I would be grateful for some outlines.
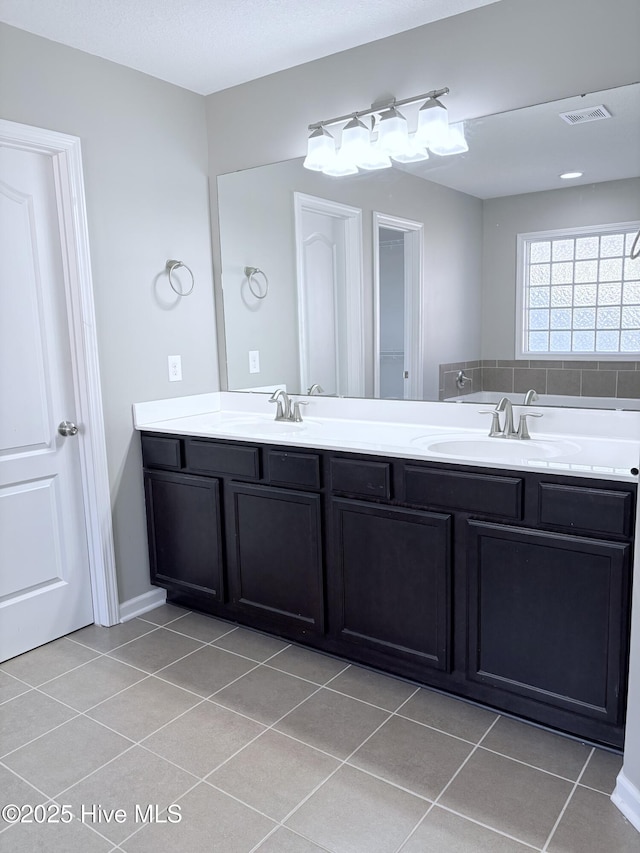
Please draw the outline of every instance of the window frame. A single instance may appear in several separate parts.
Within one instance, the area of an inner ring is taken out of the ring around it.
[[[592,362],[621,361],[640,361],[640,349],[632,352],[576,352],[564,351],[530,352],[525,346],[528,331],[526,287],[529,252],[529,243],[539,240],[560,240],[564,238],[575,238],[593,235],[604,235],[621,231],[637,231],[640,227],[640,219],[599,225],[583,226],[522,233],[517,233],[516,262],[516,307],[515,330],[515,359],[535,361],[588,361]]]

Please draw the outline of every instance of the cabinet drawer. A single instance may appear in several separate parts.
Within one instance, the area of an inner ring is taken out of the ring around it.
[[[267,473],[267,480],[273,484],[298,486],[319,489],[321,484],[320,477],[320,460],[318,455],[275,450],[269,450],[266,457]]]
[[[177,438],[143,435],[142,438],[142,449],[143,465],[148,468],[157,468],[179,470],[182,466],[181,440]]]
[[[632,532],[633,508],[633,494],[629,491],[618,491],[594,488],[575,487],[540,482],[538,507],[540,524],[569,529],[615,535],[630,536]]]
[[[196,472],[240,476],[246,479],[259,479],[260,474],[259,457],[259,449],[254,447],[246,447],[221,443],[205,440],[192,439],[186,442],[186,464],[189,470]]]
[[[467,512],[477,512],[512,519],[521,519],[523,511],[523,482],[521,478],[435,470],[407,465],[405,469],[405,502],[412,504],[439,507]]]
[[[332,490],[357,495],[374,497],[389,500],[391,496],[391,475],[389,463],[343,459],[332,459],[330,465]]]

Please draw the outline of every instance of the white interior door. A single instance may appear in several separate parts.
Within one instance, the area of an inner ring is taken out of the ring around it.
[[[92,598],[78,435],[62,436],[57,428],[62,421],[77,422],[79,415],[75,401],[68,306],[64,269],[66,247],[61,244],[61,205],[52,157],[41,151],[0,146],[0,254],[3,272],[0,287],[0,398],[3,406],[0,421],[0,660],[5,660],[93,622]]]

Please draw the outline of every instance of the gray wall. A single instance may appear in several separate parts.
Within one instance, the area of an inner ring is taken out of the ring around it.
[[[523,233],[640,220],[640,179],[631,179],[487,200],[483,204],[484,229],[482,323],[482,359],[514,359],[516,298],[516,234]]]
[[[131,403],[218,389],[208,203],[207,150],[204,98],[145,75],[9,27],[0,26],[0,115],[5,119],[76,135],[81,137],[92,265],[120,601],[127,600],[149,590],[139,440],[132,427]],[[177,301],[162,272],[167,258],[183,259],[193,270],[197,284],[192,295]],[[181,354],[184,381],[168,383],[167,355]]]

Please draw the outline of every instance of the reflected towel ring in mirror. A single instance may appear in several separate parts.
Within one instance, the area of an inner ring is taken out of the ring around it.
[[[269,284],[267,276],[263,271],[255,267],[245,266],[244,272],[247,279],[250,291],[257,299],[261,299],[265,298],[268,292]],[[265,284],[263,294],[258,290],[254,289],[256,286],[256,281],[254,280],[256,275],[260,275],[263,276]]]
[[[181,261],[172,259],[166,261],[166,270],[168,274],[170,286],[178,296],[184,296],[190,295],[193,290],[195,282],[193,273],[189,267]],[[181,267],[187,270],[191,278],[191,285],[189,289],[185,291],[183,291],[176,286],[176,284],[172,278],[172,272]]]

